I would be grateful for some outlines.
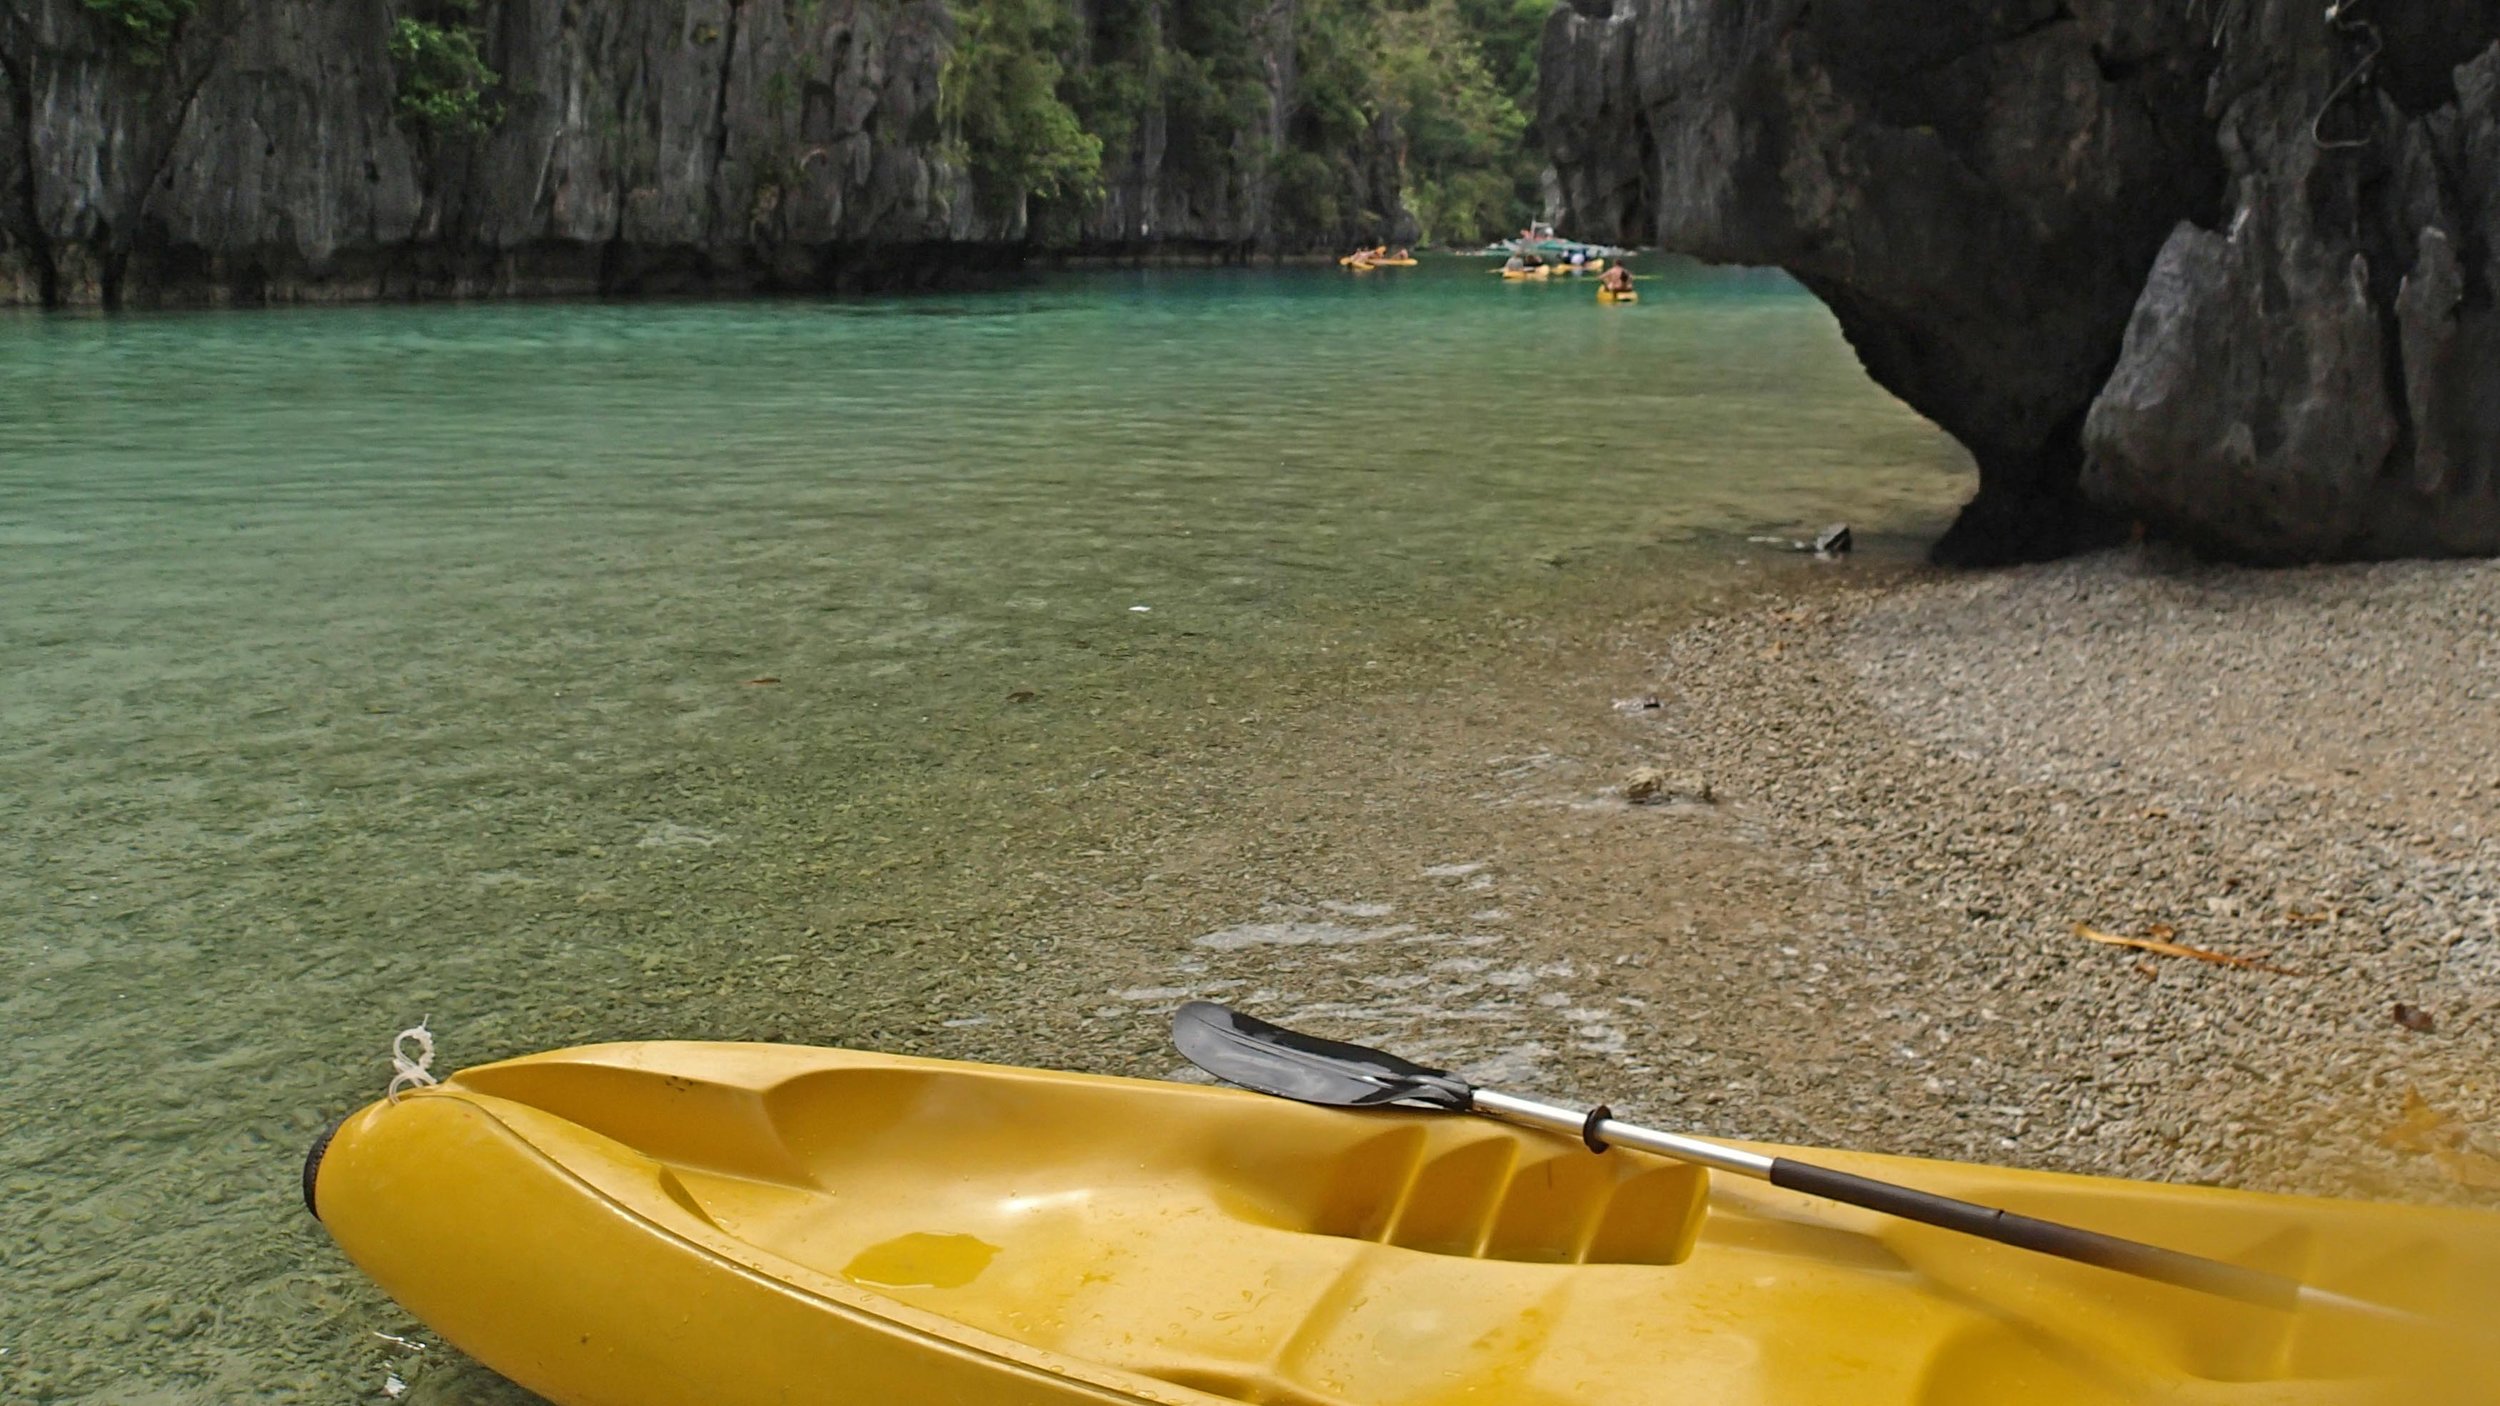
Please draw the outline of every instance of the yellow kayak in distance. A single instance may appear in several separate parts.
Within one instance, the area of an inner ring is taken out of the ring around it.
[[[1597,293],[1597,300],[1602,304],[1625,304],[1636,303],[1639,298],[1638,289],[1614,290],[1600,288]]]
[[[1408,258],[1383,258],[1369,261],[1372,266],[1396,268],[1417,266],[1419,261],[1409,256]]]
[[[1552,272],[1550,266],[1541,266],[1536,268],[1520,270],[1502,269],[1494,271],[1507,280],[1535,280],[1549,278]]]
[[[338,1244],[383,1289],[452,1344],[560,1406],[754,1406],[802,1401],[977,1406],[1144,1402],[1164,1406],[1893,1406],[2451,1402],[2495,1400],[2500,1215],[2128,1182],[1860,1154],[1814,1153],[1838,1168],[2248,1264],[2423,1316],[2417,1322],[2259,1308],[2016,1250],[1637,1153],[1462,1116],[1320,1109],[1234,1090],[793,1046],[642,1042],[566,1050],[483,1066],[350,1115],[307,1159],[305,1195]]]

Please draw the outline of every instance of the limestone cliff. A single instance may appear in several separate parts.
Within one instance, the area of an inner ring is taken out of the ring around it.
[[[0,302],[100,305],[461,295],[819,288],[911,281],[934,270],[1023,257],[1034,247],[1024,202],[983,202],[941,138],[937,87],[957,30],[945,0],[482,0],[472,19],[501,82],[500,119],[484,134],[445,134],[408,119],[390,43],[396,8],[379,0],[203,0],[156,53],[137,52],[82,0],[0,0]],[[1151,121],[1106,155],[1106,195],[1062,241],[1083,249],[1234,253],[1336,240],[1341,231],[1281,229],[1255,181],[1173,171]],[[1291,106],[1290,54],[1269,56],[1274,110]],[[1274,0],[1276,43],[1290,46],[1292,0]],[[1397,208],[1393,163],[1383,206]]]
[[[2500,552],[2500,126],[2500,5],[2388,5],[2368,30],[2319,44],[2316,15],[2306,7],[2257,6],[2223,29],[2213,111],[2232,186],[2218,222],[2181,224],[2161,248],[2127,330],[2121,356],[2085,424],[2087,492],[2225,553],[2259,559]],[[2356,70],[2373,44],[2384,48],[2369,70]]]
[[[2500,8],[2477,0],[2347,0],[2331,22],[2308,0],[1951,0],[1913,7],[1861,0],[1577,0],[1548,25],[1540,116],[1575,230],[1586,237],[1647,238],[1715,260],[1782,265],[1829,303],[1874,378],[1963,440],[1981,468],[1981,492],[1936,549],[1939,559],[1976,563],[2048,556],[2109,537],[2131,518],[2249,558],[2500,550],[2493,467],[2500,366],[2493,320],[2495,73]]]

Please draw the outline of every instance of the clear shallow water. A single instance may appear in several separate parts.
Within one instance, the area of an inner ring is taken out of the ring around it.
[[[934,1014],[1021,979],[1001,944],[1057,896],[1038,871],[1159,818],[1117,783],[1140,757],[1183,772],[1217,727],[1359,691],[1407,659],[1483,647],[1476,621],[1602,598],[1610,580],[1709,570],[1745,532],[1849,519],[1880,548],[1932,532],[1970,483],[1959,451],[1864,380],[1822,309],[1777,277],[1680,270],[1650,280],[1638,308],[1598,308],[1588,286],[1508,286],[1456,261],[1356,278],[1334,270],[1069,274],[1010,291],[895,301],[438,307],[0,321],[0,1283],[0,1399],[141,1402],[359,1398],[381,1380],[370,1328],[405,1329],[302,1217],[293,1186],[302,1148],[324,1120],[381,1088],[389,1033],[425,1014],[459,1039],[446,1064],[603,1037],[779,1035],[953,1053]],[[496,1395],[475,1375],[420,1384],[443,1401]]]

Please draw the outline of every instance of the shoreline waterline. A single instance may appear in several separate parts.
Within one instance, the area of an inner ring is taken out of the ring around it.
[[[2407,1088],[2470,1128],[2489,1120],[2492,796],[2437,777],[2441,757],[2500,754],[2485,712],[2429,706],[2487,688],[2490,572],[2474,565],[2212,574],[2137,555],[1957,578],[1912,563],[1969,487],[1959,451],[1865,382],[1820,306],[1768,279],[1691,274],[1623,313],[1569,290],[1501,287],[1470,263],[1368,283],[1329,269],[1075,275],[1003,294],[834,303],[457,306],[0,325],[0,791],[32,802],[0,816],[1,1229],[14,1293],[0,1303],[0,1394],[40,1401],[338,1401],[403,1375],[416,1402],[525,1400],[439,1346],[418,1362],[377,1332],[420,1337],[303,1215],[295,1176],[314,1133],[388,1082],[391,1034],[429,1017],[443,1070],[563,1044],[642,1038],[776,1039],[1151,1076],[1176,1073],[1162,1018],[1194,994],[1693,1130],[2088,1171],[2417,1199],[2475,1199],[2438,1159],[2378,1145]],[[2107,949],[2074,924],[2257,955],[2296,976]],[[1746,542],[1846,518],[1862,550],[1821,564]],[[2280,736],[2334,769],[2295,776],[2258,744]]]
[[[1368,815],[1360,775],[1387,795],[1433,711],[1362,712],[1460,660],[1499,670],[1594,604],[1688,603],[1718,588],[1713,543],[1760,526],[1844,516],[1906,542],[1948,513],[1970,471],[1951,443],[1865,383],[1822,308],[1778,281],[1695,274],[1630,317],[1495,286],[1471,263],[1368,286],[1336,270],[1067,275],[1009,293],[827,303],[443,305],[0,322],[0,791],[32,801],[0,816],[1,1185],[14,1293],[0,1301],[1,1394],[44,1401],[335,1399],[377,1386],[398,1320],[303,1217],[294,1178],[312,1134],[387,1081],[390,1034],[431,1016],[446,1068],[551,1045],[667,1035],[789,1039],[1152,1072],[1152,1037],[1093,1013],[1162,980],[1169,952],[1295,898],[1315,844],[1407,864],[1414,815]]]
[[[1817,565],[1726,542],[1675,572],[1569,568],[1518,607],[1408,630],[1331,635],[1327,669],[1270,673],[1204,660],[1161,712],[1121,712],[1062,768],[1079,823],[1023,806],[929,837],[868,831],[761,884],[752,835],[655,824],[582,860],[623,859],[585,878],[542,866],[543,900],[523,905],[578,949],[576,978],[648,993],[625,1006],[526,1009],[460,973],[463,949],[410,937],[426,961],[340,990],[371,1010],[363,1043],[303,1050],[284,1072],[231,1068],[309,1102],[253,1135],[271,1182],[226,1191],[268,1240],[208,1273],[244,1316],[303,1336],[179,1375],[205,1400],[242,1390],[313,1400],[400,1372],[427,1401],[530,1399],[438,1345],[420,1365],[375,1332],[430,1339],[342,1265],[283,1180],[320,1120],[381,1089],[390,1031],[430,1014],[447,1068],[586,1038],[774,1038],[1160,1077],[1179,1072],[1161,1021],[1183,995],[1203,995],[1453,1064],[1526,1091],[1610,1098],[1629,1115],[1705,1132],[2062,1169],[2397,1199],[2477,1202],[2433,1160],[2380,1145],[2408,1084],[2471,1127],[2489,1119],[2488,935],[2416,971],[2411,931],[2367,937],[2368,904],[2408,901],[2409,886],[2335,894],[2350,917],[2314,926],[2235,914],[2297,978],[2116,954],[2071,937],[2050,873],[2109,844],[2110,816],[2091,767],[2062,771],[2053,730],[1960,741],[1932,731],[1960,720],[1902,691],[1974,657],[2021,669],[2033,645],[2079,629],[2165,687],[2192,681],[2196,662],[2296,623],[2350,632],[2426,593],[2469,605],[2490,600],[2488,566],[2438,563],[2299,574],[2182,569],[2132,555],[1966,578],[1883,558]],[[2169,705],[2123,720],[2135,743],[2172,757],[2134,780],[2156,788],[2212,785],[2208,719]],[[133,1345],[216,1333],[159,1295],[91,1320]],[[2135,815],[2121,852],[2184,871],[2232,845]],[[2117,868],[2090,881],[2174,916],[2204,892]],[[2375,746],[2350,713],[2293,694],[2272,717]],[[2387,980],[2441,1011],[2431,1040],[2384,1022],[2376,995]],[[1710,794],[1631,804],[1623,783],[1644,766],[1707,780]],[[176,1105],[96,1108],[98,1138],[165,1132]],[[1014,752],[1009,722],[960,719],[987,762]],[[2190,646],[2136,618],[2151,600],[2196,616]],[[996,717],[1094,699],[998,699]],[[2248,823],[2203,798],[2195,829]],[[2025,716],[2016,699],[1976,716],[1998,728]],[[2091,909],[2094,920],[2133,931],[2143,914]],[[2238,949],[2249,934],[2191,931],[2189,939]],[[2352,949],[2362,965],[2338,973],[2318,958]],[[101,1310],[111,1277],[72,1291]],[[2235,626],[2252,599],[2278,614]]]

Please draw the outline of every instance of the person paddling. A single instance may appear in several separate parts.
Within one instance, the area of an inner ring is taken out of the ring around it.
[[[1628,268],[1618,262],[1605,270],[1601,277],[1601,288],[1610,293],[1620,294],[1630,292],[1633,286],[1633,277]]]

